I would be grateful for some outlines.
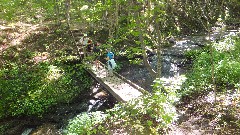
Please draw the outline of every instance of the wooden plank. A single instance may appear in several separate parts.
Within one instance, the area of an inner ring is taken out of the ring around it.
[[[126,102],[130,100],[138,97],[142,95],[143,95],[144,91],[142,88],[131,82],[125,78],[116,73],[115,72],[113,77],[107,77],[107,70],[102,63],[101,66],[99,70],[96,69],[94,64],[89,64],[87,70],[96,80],[112,94],[118,101],[122,102]]]

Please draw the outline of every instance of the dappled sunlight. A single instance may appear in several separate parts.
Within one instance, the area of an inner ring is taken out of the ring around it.
[[[63,70],[56,66],[50,65],[49,68],[49,70],[47,74],[47,80],[51,81],[59,79],[64,73]]]
[[[235,47],[234,43],[235,45],[235,40],[233,40],[232,36],[236,36],[236,33],[232,32],[230,32],[227,36],[226,34],[224,40],[217,42],[219,43],[214,43],[213,46],[217,51],[221,52],[234,50],[235,49],[234,45]]]
[[[27,24],[22,22],[18,22],[14,24],[5,25],[7,26],[0,25],[0,29],[3,31],[5,31],[7,36],[6,40],[8,40],[9,44],[9,46],[13,46],[22,44],[24,40],[32,34],[34,33],[38,33],[37,29],[38,31],[40,27],[40,25],[39,24],[35,25],[31,24]]]
[[[2,52],[10,47],[11,46],[9,46],[5,43],[1,45],[0,48],[0,52],[2,55]]]
[[[37,89],[37,90],[33,92],[34,91],[30,91],[29,90],[28,95],[32,101],[33,100],[34,100],[41,97],[43,91],[41,89]],[[44,87],[44,86],[45,85],[41,86]],[[27,102],[26,100],[25,102]],[[27,100],[28,100],[28,99],[27,98]]]
[[[43,53],[39,52],[36,54],[37,55],[33,57],[32,61],[36,64],[40,62],[45,62],[50,60],[48,59],[50,54],[47,52],[41,52]]]
[[[215,99],[214,92],[210,92],[209,94],[204,97],[204,100],[209,103],[213,104]]]
[[[215,93],[212,91],[205,95],[201,96],[194,97],[189,103],[184,105],[179,108],[178,108],[181,115],[179,118],[181,123],[181,126],[187,128],[192,129],[190,130],[202,131],[202,133],[212,133],[208,131],[213,131],[214,128],[216,133],[217,132],[221,132],[221,130],[225,130],[228,132],[232,129],[228,129],[228,128],[237,124],[237,121],[233,121],[235,120],[239,120],[240,118],[240,94],[239,92],[236,88],[235,90],[224,92],[218,92],[215,101]],[[201,123],[201,125],[198,124]],[[228,126],[225,125],[227,124]]]
[[[169,77],[171,78],[161,77],[160,80],[161,80],[164,87],[174,90],[180,90],[182,85],[186,80],[187,79],[185,75],[179,75],[181,76]]]
[[[165,51],[163,51],[163,54],[167,53],[167,54],[171,55],[170,54],[175,56],[178,55],[182,55],[187,51],[199,48],[198,44],[197,46],[198,42],[202,42],[202,39],[200,37],[196,37],[195,41],[189,37],[184,37],[186,38],[182,38],[182,39],[177,41],[176,44],[175,44],[170,48],[166,48],[164,49]],[[169,51],[166,51],[167,49]]]
[[[87,10],[89,8],[88,5],[84,5],[79,9],[82,11]]]
[[[240,110],[240,93],[237,91],[233,92],[228,92],[225,94],[223,94],[219,96],[216,98],[216,102],[218,102],[223,106],[229,106],[238,107]]]
[[[35,35],[43,32],[41,31],[44,30],[45,30],[45,26],[42,26],[38,24],[37,25],[24,23],[22,22],[19,22],[15,23],[8,24],[2,25],[0,25],[0,32],[1,30],[0,37],[0,54],[4,54],[5,56],[4,52],[9,50],[12,48],[10,47],[15,47],[17,49],[11,54],[7,54],[8,56],[13,55],[10,57],[14,57],[18,56],[13,54],[17,54],[24,57],[22,61],[23,62],[29,61],[27,60],[30,56],[27,58],[25,57],[30,54],[26,54],[25,52],[26,50],[33,51],[31,52],[35,51],[30,49],[32,48],[28,47],[26,47],[26,45],[28,46],[32,43],[29,42],[29,38],[33,35]],[[41,62],[48,61],[49,55],[47,52],[43,52],[38,54],[31,60],[30,61],[36,63],[34,64]],[[35,41],[38,39],[34,39]],[[1,42],[2,39],[2,44]]]

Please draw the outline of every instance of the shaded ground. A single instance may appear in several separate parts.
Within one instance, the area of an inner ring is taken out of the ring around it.
[[[195,97],[192,97],[196,99],[184,99],[185,102],[182,103],[177,105],[178,110],[181,115],[180,116],[175,128],[183,129],[183,133],[188,134],[237,134],[235,135],[240,134],[240,129],[239,125],[240,113],[239,97],[240,97],[239,93],[235,92],[229,93],[219,93],[217,97],[216,96],[216,100],[214,103],[214,94],[215,93],[211,92],[208,94]]]

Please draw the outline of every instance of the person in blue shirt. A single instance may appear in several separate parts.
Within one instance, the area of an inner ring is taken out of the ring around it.
[[[114,56],[113,51],[112,53],[110,49],[107,49],[107,56],[109,60],[114,59]]]
[[[116,66],[116,64],[114,58],[114,53],[110,51],[112,50],[111,49],[107,49],[107,57],[106,57],[108,68],[108,76],[113,76],[113,70]]]

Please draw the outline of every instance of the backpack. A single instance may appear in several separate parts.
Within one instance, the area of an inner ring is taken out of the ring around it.
[[[114,59],[112,59],[108,61],[109,63],[108,62],[109,66],[113,69],[115,69],[117,65]]]
[[[100,53],[101,50],[99,46],[94,46],[93,48],[93,52],[96,53]]]
[[[108,56],[110,60],[113,59],[114,59],[114,53],[113,52],[109,52],[108,55]]]

